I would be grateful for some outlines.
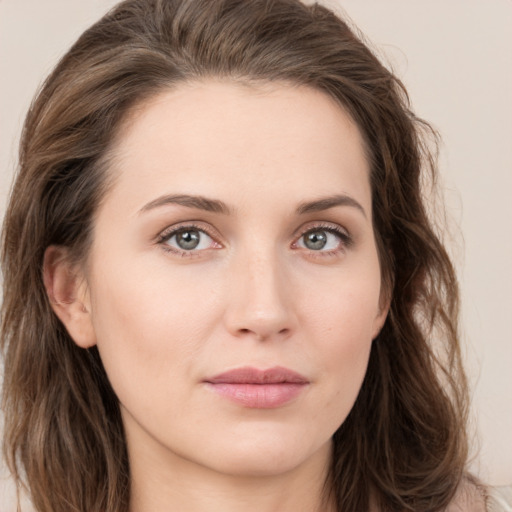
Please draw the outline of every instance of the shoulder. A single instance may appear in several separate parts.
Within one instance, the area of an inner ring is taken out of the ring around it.
[[[473,479],[466,478],[462,483],[454,499],[445,512],[512,512],[512,486],[492,487],[494,486],[485,486]]]
[[[487,502],[487,512],[512,512],[512,485],[510,486],[494,487],[490,487],[487,493],[488,497]]]
[[[485,487],[472,478],[466,477],[461,482],[454,498],[446,510],[446,512],[490,512],[487,508],[487,493]]]

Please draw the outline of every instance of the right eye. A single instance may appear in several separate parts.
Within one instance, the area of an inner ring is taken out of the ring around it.
[[[187,226],[181,226],[164,231],[160,236],[158,242],[163,246],[165,250],[176,252],[184,256],[190,255],[201,250],[220,248],[221,246],[203,229],[192,225]]]

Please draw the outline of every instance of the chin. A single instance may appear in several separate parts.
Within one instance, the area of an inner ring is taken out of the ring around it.
[[[317,459],[321,464],[325,464],[325,460],[329,459],[332,441],[330,438],[322,443],[314,444],[305,436],[296,437],[290,434],[283,436],[279,436],[275,432],[267,436],[255,435],[249,438],[241,439],[232,438],[227,446],[218,444],[215,453],[211,453],[209,458],[213,461],[212,469],[220,473],[243,477],[271,477],[290,472],[297,469],[305,463],[314,463]]]

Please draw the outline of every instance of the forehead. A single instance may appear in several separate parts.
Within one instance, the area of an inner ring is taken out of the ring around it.
[[[114,194],[122,194],[125,187],[136,193],[138,202],[151,200],[151,196],[169,192],[192,193],[232,200],[252,194],[266,194],[286,191],[290,194],[328,195],[336,192],[356,194],[363,201],[369,201],[369,168],[360,131],[351,118],[333,98],[316,89],[284,83],[261,83],[249,85],[236,82],[211,80],[184,84],[159,93],[133,110],[119,133],[115,147],[112,169],[116,183]]]

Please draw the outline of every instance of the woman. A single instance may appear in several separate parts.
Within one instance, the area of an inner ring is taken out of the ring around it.
[[[457,334],[458,290],[453,268],[425,212],[420,185],[425,178],[435,178],[435,166],[426,146],[432,130],[409,110],[404,89],[342,21],[324,8],[292,1],[128,0],[86,31],[49,77],[27,117],[21,147],[20,169],[5,219],[3,249],[4,294],[2,336],[5,355],[4,402],[7,459],[18,481],[24,472],[37,511],[248,510],[360,511],[485,509],[484,493],[466,473],[467,443],[465,432],[467,393]]]

